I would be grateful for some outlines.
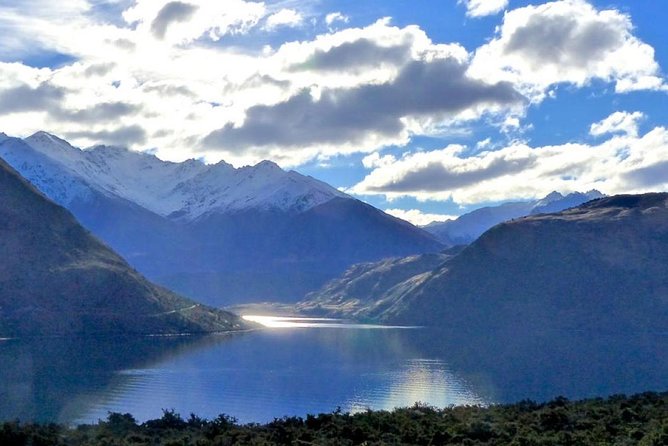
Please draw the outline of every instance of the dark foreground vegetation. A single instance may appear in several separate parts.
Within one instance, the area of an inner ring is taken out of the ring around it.
[[[298,445],[445,445],[449,444],[484,445],[668,445],[668,392],[662,393],[645,393],[629,397],[623,395],[573,402],[560,397],[542,405],[527,400],[515,404],[491,406],[487,408],[467,406],[438,409],[421,405],[390,411],[369,411],[352,415],[338,411],[304,418],[285,417],[266,424],[240,425],[224,414],[213,420],[205,420],[193,415],[186,419],[172,411],[164,411],[162,418],[138,424],[130,414],[111,413],[106,420],[94,425],[84,425],[74,428],[53,424],[22,424],[18,422],[6,422],[0,425],[0,446],[27,445],[270,445],[275,444]]]

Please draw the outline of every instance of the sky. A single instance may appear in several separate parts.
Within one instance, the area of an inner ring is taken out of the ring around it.
[[[223,160],[239,167],[266,159],[324,181],[379,208],[420,225],[449,218],[488,204],[540,198],[555,190],[564,193],[596,189],[606,194],[668,190],[668,49],[668,4],[662,0],[560,0],[551,2],[502,0],[269,0],[265,1],[145,0],[1,0],[0,13],[0,132],[23,138],[41,129],[53,133],[82,148],[97,144],[120,145],[174,162],[194,158],[213,163]]]

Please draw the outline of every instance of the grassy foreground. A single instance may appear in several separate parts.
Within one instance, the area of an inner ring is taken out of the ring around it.
[[[107,419],[94,425],[84,425],[72,428],[54,424],[22,424],[18,422],[0,423],[0,446],[25,445],[271,445],[275,444],[300,445],[444,445],[453,444],[478,445],[668,445],[668,392],[662,393],[644,393],[628,397],[623,395],[572,402],[560,397],[541,405],[528,401],[485,408],[467,406],[438,409],[421,405],[390,411],[369,411],[352,415],[339,412],[305,417],[285,417],[266,424],[239,425],[233,418],[223,415],[213,420],[203,420],[192,414],[187,420],[172,411],[164,411],[162,418],[138,424],[130,414],[110,413]]]

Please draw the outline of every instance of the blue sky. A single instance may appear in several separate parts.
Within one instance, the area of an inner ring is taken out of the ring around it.
[[[563,193],[596,189],[608,194],[668,189],[668,88],[664,70],[668,63],[667,7],[660,1],[605,1],[561,0],[550,2],[501,0],[433,1],[328,0],[294,1],[115,0],[27,1],[10,0],[0,3],[0,33],[6,37],[0,45],[0,132],[24,137],[38,130],[50,131],[81,147],[101,143],[127,146],[134,150],[148,150],[169,161],[199,158],[211,163],[224,160],[238,166],[270,158],[284,167],[317,177],[380,208],[418,223],[442,219],[488,204],[541,197],[555,189]]]

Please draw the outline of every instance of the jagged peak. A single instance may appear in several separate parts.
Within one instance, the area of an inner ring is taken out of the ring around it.
[[[596,189],[592,189],[584,193],[588,198],[593,199],[606,197],[606,194],[604,194],[598,190]]]
[[[268,160],[264,160],[251,167],[255,170],[277,171],[281,171],[284,172],[275,162]]]
[[[179,215],[186,219],[194,219],[204,214],[214,212],[227,212],[253,208],[273,208],[288,211],[303,211],[334,198],[347,196],[325,183],[292,171],[285,171],[274,162],[266,160],[251,166],[237,168],[224,161],[207,165],[200,159],[190,159],[179,163],[159,159],[152,150],[141,152],[120,146],[99,144],[83,149],[75,148],[68,150],[69,144],[46,132],[38,132],[30,138],[32,143],[19,140],[52,160],[62,169],[66,169],[68,174],[102,193],[126,199],[160,215]]]
[[[542,201],[552,201],[564,198],[564,195],[557,191],[552,191],[541,200]]]
[[[34,147],[41,149],[50,149],[55,147],[62,148],[70,149],[79,150],[73,146],[65,140],[53,134],[41,130],[34,133],[28,137],[24,139],[25,142]]]

